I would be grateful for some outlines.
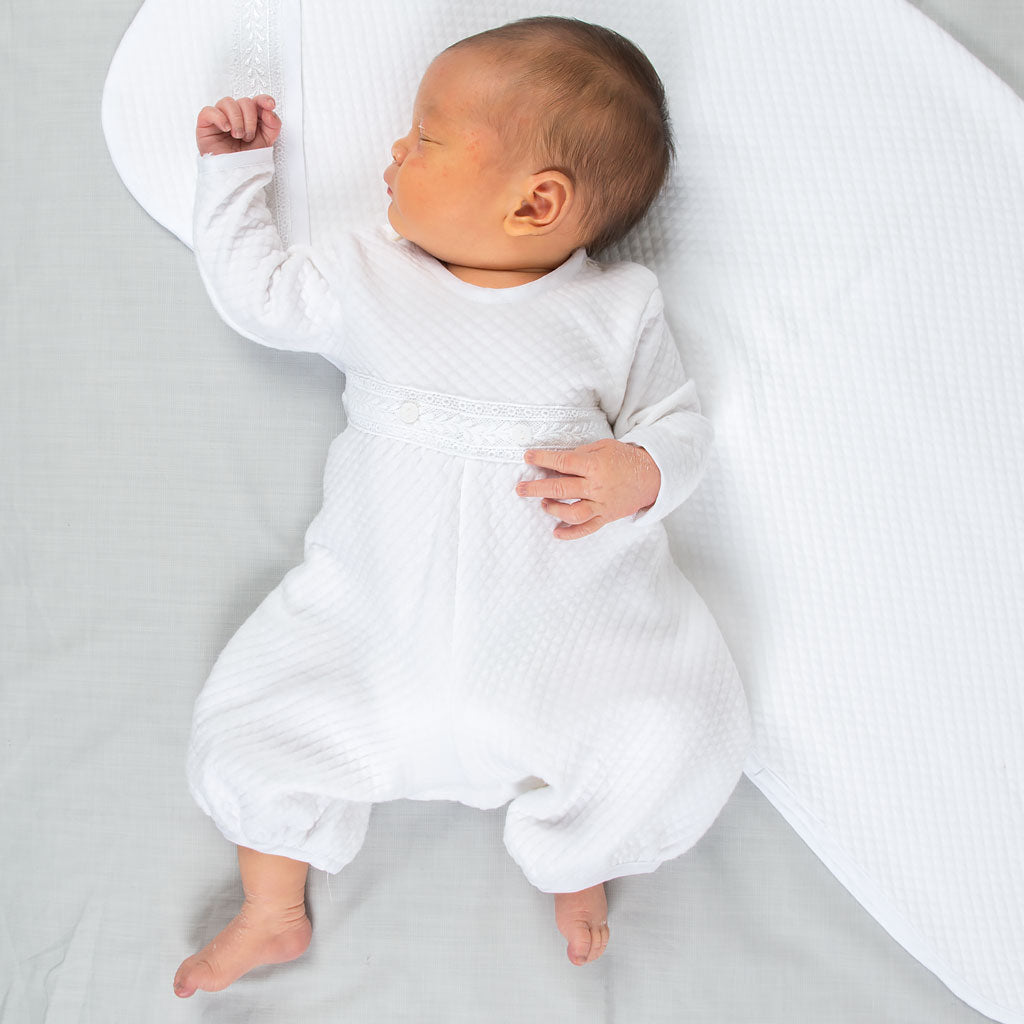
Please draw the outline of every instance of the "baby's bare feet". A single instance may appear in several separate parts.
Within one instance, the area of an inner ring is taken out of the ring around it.
[[[256,966],[287,962],[300,956],[309,946],[311,935],[311,925],[303,906],[284,910],[272,910],[252,904],[246,900],[237,916],[201,951],[182,962],[174,979],[174,993],[183,998],[193,995],[196,990],[220,991]]]
[[[603,883],[575,893],[555,894],[555,905],[556,923],[559,930],[568,941],[567,954],[572,964],[579,965],[596,960],[604,951],[609,938],[609,928],[607,922],[607,904]]]

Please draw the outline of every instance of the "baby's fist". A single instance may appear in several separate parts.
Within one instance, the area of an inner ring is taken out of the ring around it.
[[[268,95],[262,94],[252,98],[240,98],[224,97],[216,105],[205,107],[199,112],[196,129],[196,141],[201,154],[221,154],[270,147],[280,134],[281,121],[273,111],[275,100]]]

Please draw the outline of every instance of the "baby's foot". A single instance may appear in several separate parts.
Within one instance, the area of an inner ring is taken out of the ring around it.
[[[309,946],[311,935],[311,925],[303,906],[286,911],[272,910],[252,904],[246,900],[237,916],[201,951],[182,962],[174,979],[174,993],[183,998],[193,995],[196,990],[220,991],[256,966],[287,962],[300,956]]]
[[[568,941],[567,954],[572,964],[579,965],[596,960],[604,951],[609,938],[609,928],[607,922],[607,904],[603,883],[575,893],[555,894],[555,905],[556,923],[559,930]]]

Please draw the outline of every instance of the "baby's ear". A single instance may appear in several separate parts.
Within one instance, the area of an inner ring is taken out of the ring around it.
[[[575,190],[570,179],[561,172],[550,169],[531,176],[524,185],[518,207],[507,214],[504,223],[505,230],[511,235],[545,234],[566,223],[575,201]]]

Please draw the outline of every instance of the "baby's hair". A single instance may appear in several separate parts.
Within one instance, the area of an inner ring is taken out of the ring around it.
[[[482,47],[501,69],[511,71],[497,94],[482,104],[481,114],[502,139],[512,161],[534,158],[543,164],[536,169],[557,169],[572,180],[582,205],[581,242],[591,256],[621,239],[646,213],[665,181],[675,152],[663,84],[649,60],[635,44],[613,30],[574,19],[545,16],[522,19],[463,39],[447,48]],[[513,117],[515,107],[528,103],[529,118]]]

